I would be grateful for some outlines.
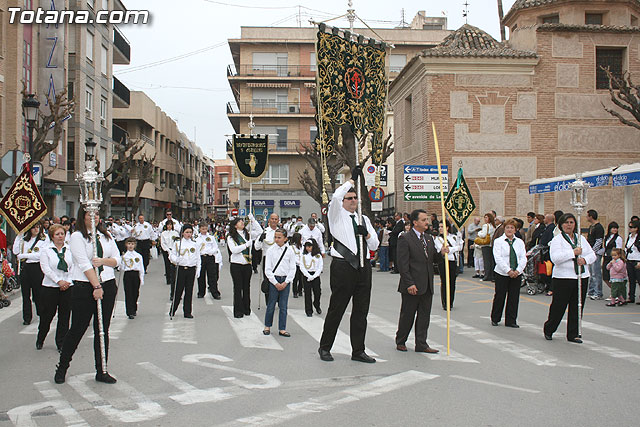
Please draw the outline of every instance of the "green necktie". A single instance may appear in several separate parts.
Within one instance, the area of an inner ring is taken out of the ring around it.
[[[510,261],[510,269],[516,272],[518,264],[517,256],[515,250],[513,246],[515,239],[511,240],[507,239],[507,241],[510,247],[510,253],[509,257]]]
[[[62,270],[60,271],[68,272],[68,265],[65,260],[65,255],[66,247],[62,247],[62,252],[58,252],[57,248],[56,247],[52,247],[52,248],[56,253],[59,260],[57,267],[57,269]]]
[[[99,234],[97,237],[96,235],[97,249],[97,256],[98,258],[102,258],[103,256],[103,248],[100,241]],[[99,266],[98,269],[99,274],[101,274],[103,270],[103,266]]]
[[[355,214],[351,214],[352,224],[354,229],[354,233],[356,238],[357,254],[356,254],[360,259],[360,247],[358,237],[359,237],[358,230],[358,224],[355,219]]]

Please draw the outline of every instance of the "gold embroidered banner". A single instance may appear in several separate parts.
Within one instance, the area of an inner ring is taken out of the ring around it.
[[[23,170],[0,202],[0,212],[15,231],[19,234],[25,231],[47,214],[47,207],[35,183],[28,163],[25,163]]]

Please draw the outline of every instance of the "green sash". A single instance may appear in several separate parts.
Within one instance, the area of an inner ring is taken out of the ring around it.
[[[564,232],[562,232],[562,235],[565,240],[571,245],[572,249],[574,249],[578,247],[577,243],[579,238],[581,238],[576,234],[574,232],[575,242]],[[585,268],[583,264],[583,266],[579,266],[577,261],[577,257],[574,257],[573,262],[574,260],[574,267],[576,275],[580,274],[585,272]]]

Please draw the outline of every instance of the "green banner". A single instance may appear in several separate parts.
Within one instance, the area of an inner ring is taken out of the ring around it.
[[[445,208],[450,216],[456,224],[458,228],[462,227],[466,221],[471,215],[475,209],[476,206],[463,176],[462,169],[459,169],[457,180],[450,190],[445,202]]]

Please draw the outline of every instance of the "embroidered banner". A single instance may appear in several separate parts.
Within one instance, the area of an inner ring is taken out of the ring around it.
[[[25,163],[23,170],[0,202],[0,212],[15,231],[19,234],[25,231],[47,214],[47,207],[35,183],[28,163]]]
[[[256,182],[260,181],[267,170],[268,162],[268,135],[236,135],[233,136],[233,160],[239,172],[245,180],[252,182]]]
[[[445,201],[445,208],[450,216],[456,224],[458,228],[462,227],[465,222],[472,214],[476,207],[472,197],[462,173],[462,169],[459,169],[458,177],[455,183],[451,188]]]

